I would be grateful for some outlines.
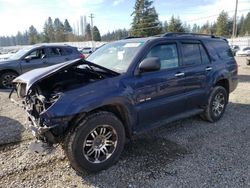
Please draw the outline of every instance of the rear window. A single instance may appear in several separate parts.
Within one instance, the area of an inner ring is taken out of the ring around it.
[[[229,46],[226,42],[222,41],[212,41],[208,42],[215,50],[219,58],[223,60],[226,60],[230,59],[234,57],[231,50]]]

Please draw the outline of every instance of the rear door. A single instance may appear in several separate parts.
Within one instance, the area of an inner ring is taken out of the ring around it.
[[[146,127],[152,123],[157,122],[164,119],[170,118],[184,111],[185,98],[184,75],[182,69],[179,65],[179,54],[176,42],[166,42],[154,45],[147,54],[145,58],[150,57],[156,57],[160,58],[161,63],[161,67],[160,71],[144,73],[140,76],[136,76],[133,81],[133,85],[135,101],[138,114],[139,123],[142,127]]]
[[[211,76],[213,68],[206,50],[201,42],[197,41],[193,41],[187,40],[189,41],[181,41],[180,43],[182,55],[182,65],[185,76],[185,86],[186,90],[185,90],[187,97],[186,106],[186,110],[191,110],[197,108],[207,103],[207,90],[206,86],[208,82],[209,76]]]
[[[66,56],[63,53],[63,48],[61,47],[49,47],[47,48],[48,54],[48,64],[49,66],[52,65],[64,62],[68,60],[67,58],[66,60]]]

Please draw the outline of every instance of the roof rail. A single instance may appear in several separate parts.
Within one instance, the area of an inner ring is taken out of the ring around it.
[[[135,36],[130,36],[123,38],[124,40],[129,39],[137,38],[141,38],[143,37]]]
[[[162,37],[171,37],[186,36],[195,36],[204,37],[217,38],[213,35],[204,34],[194,33],[188,33],[182,32],[184,33],[178,32],[169,32],[164,34],[163,33]]]

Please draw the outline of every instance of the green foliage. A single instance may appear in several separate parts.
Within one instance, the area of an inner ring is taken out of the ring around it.
[[[243,28],[244,35],[250,35],[250,13],[249,11],[244,21]]]
[[[64,32],[67,33],[71,33],[72,32],[72,28],[69,23],[67,19],[65,19],[64,24]]]
[[[150,36],[160,34],[162,31],[162,25],[158,18],[158,15],[154,7],[152,6],[153,2],[154,1],[146,0],[136,0],[134,11],[132,14],[132,16],[134,16],[132,24],[131,33],[131,35],[136,36],[145,36],[143,37]]]
[[[112,32],[109,32],[106,34],[102,36],[102,41],[111,41],[123,39],[128,37],[129,35],[129,34],[128,30],[124,29],[119,29]]]
[[[93,40],[96,41],[101,41],[101,36],[99,30],[95,25],[93,28]]]
[[[38,41],[39,43],[39,35],[36,29],[32,24],[29,28],[28,34],[29,36],[29,44],[32,45],[37,43]]]
[[[65,41],[64,26],[60,20],[58,19],[60,18],[56,18],[54,21],[54,29],[55,33],[54,34],[56,43],[57,42],[61,42]]]
[[[85,40],[89,41],[92,40],[92,36],[90,23],[89,25],[88,23],[85,29]]]
[[[163,32],[189,32],[209,34],[214,34],[223,36],[227,37],[231,37],[233,24],[232,18],[229,18],[226,12],[222,11],[218,17],[216,22],[212,23],[207,22],[200,26],[194,23],[192,27],[186,24],[182,24],[182,21],[177,17],[172,16],[170,20],[161,23],[158,18],[158,14],[153,6],[153,1],[149,0],[136,0],[134,12],[131,14],[134,16],[132,26],[130,33],[126,29],[120,29],[107,33],[100,37],[100,33],[97,27],[93,27],[93,37],[95,41],[99,41],[101,39],[104,41],[108,41],[119,40],[128,37],[131,33],[134,36],[149,36],[159,34]],[[74,33],[72,28],[67,18],[63,23],[57,18],[53,21],[50,16],[45,22],[43,29],[43,32],[39,33],[34,26],[30,26],[27,31],[23,32],[24,33],[19,32],[14,36],[0,36],[0,46],[5,46],[22,45],[33,44],[43,42],[54,42],[75,41],[92,40],[91,27],[88,23],[86,30],[86,36],[78,36]],[[237,27],[237,36],[250,36],[250,12],[249,12],[245,17],[243,16],[238,20]]]
[[[170,32],[185,32],[185,28],[184,28],[180,19],[178,18],[180,17],[176,18],[173,16],[172,16],[169,22],[168,28],[167,31]]]
[[[227,13],[223,11],[222,11],[217,19],[216,31],[216,35],[219,36],[229,36],[229,32],[228,28],[229,18]]]

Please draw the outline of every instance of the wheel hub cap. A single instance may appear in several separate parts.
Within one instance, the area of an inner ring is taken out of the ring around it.
[[[100,163],[106,161],[112,155],[116,148],[117,144],[117,134],[115,130],[111,126],[107,125],[102,125],[98,126],[89,133],[85,139],[83,146],[83,154],[84,156],[89,162],[94,163]]]
[[[216,116],[220,116],[222,113],[224,109],[225,103],[225,98],[223,94],[222,93],[218,93],[215,97],[212,105],[212,110],[214,115]]]

